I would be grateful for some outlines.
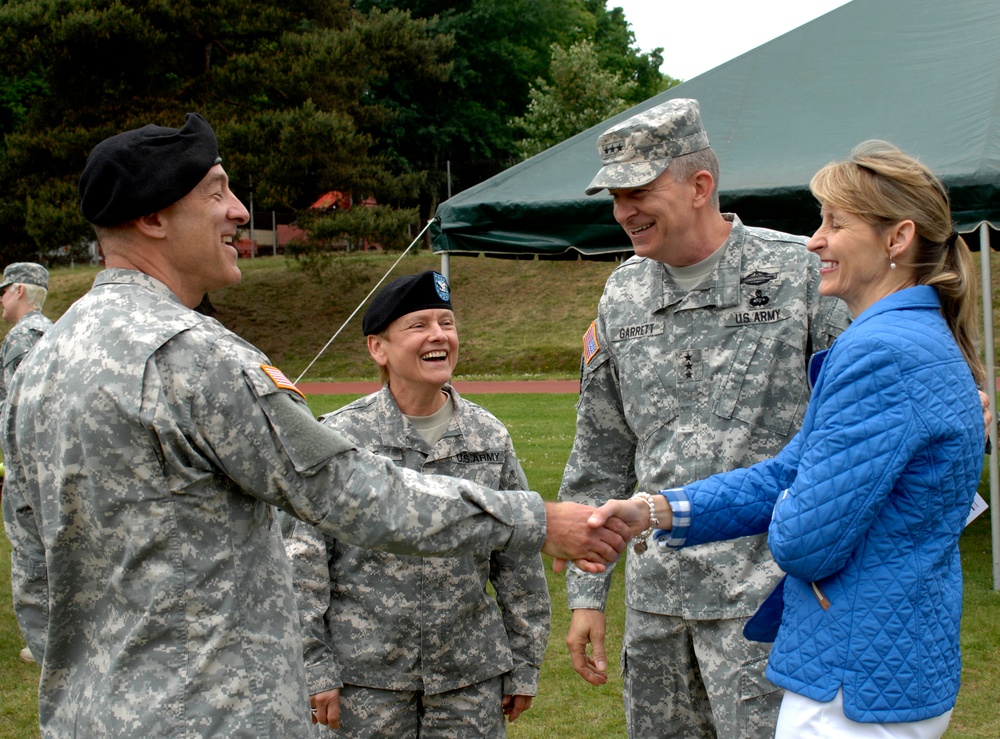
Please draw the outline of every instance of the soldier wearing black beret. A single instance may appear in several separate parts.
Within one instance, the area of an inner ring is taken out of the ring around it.
[[[550,605],[542,561],[538,555],[497,552],[436,559],[393,555],[338,541],[301,522],[295,522],[286,536],[305,647],[307,677],[314,700],[327,711],[317,719],[329,726],[332,713],[344,739],[378,736],[446,736],[505,737],[504,721],[515,721],[533,703],[548,634]],[[446,278],[430,270],[394,279],[375,296],[362,319],[367,346],[383,385],[379,390],[321,418],[322,422],[360,446],[417,472],[459,477],[501,490],[523,489],[528,486],[506,427],[487,410],[461,397],[451,384],[459,353],[459,334]],[[368,614],[359,623],[356,613]]]

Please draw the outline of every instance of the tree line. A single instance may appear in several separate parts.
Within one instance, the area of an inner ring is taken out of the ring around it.
[[[50,256],[56,248],[82,249],[93,237],[78,208],[77,180],[91,147],[109,135],[152,122],[180,128],[186,112],[199,111],[214,125],[234,191],[261,211],[275,211],[309,229],[316,244],[330,249],[343,234],[393,247],[408,243],[406,226],[428,217],[442,199],[484,179],[678,82],[661,72],[662,48],[642,54],[621,8],[607,8],[607,0],[176,0],[7,0],[0,7],[0,250],[4,262]],[[357,201],[373,196],[378,207],[315,213],[308,206],[330,189],[348,193]]]

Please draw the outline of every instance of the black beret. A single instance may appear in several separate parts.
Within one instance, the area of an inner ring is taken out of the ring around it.
[[[90,154],[79,182],[82,213],[94,225],[115,226],[161,210],[173,204],[191,192],[213,166],[221,162],[215,133],[204,117],[196,113],[187,113],[185,127],[178,129],[149,125],[115,135],[99,143]]]
[[[448,283],[444,276],[435,271],[430,270],[421,273],[399,277],[391,282],[375,296],[365,313],[362,324],[362,328],[365,336],[381,333],[397,318],[416,311],[434,308],[443,308],[452,310]]]

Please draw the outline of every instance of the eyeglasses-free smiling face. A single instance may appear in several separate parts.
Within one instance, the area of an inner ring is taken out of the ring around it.
[[[608,190],[614,200],[614,217],[628,235],[636,255],[671,264],[680,236],[690,231],[696,215],[692,202],[696,194],[692,181],[677,183],[668,169],[647,185],[636,188]]]
[[[395,395],[406,387],[418,392],[437,393],[450,380],[458,360],[459,339],[453,311],[441,308],[416,311],[399,317],[388,326],[383,336],[374,336],[370,345],[372,355],[376,362],[388,368],[390,387]]]
[[[234,243],[238,226],[249,220],[249,213],[243,204],[230,189],[228,177],[222,165],[214,165],[189,194],[161,212],[170,225],[171,238],[170,251],[171,266],[178,274],[184,287],[199,295],[221,287],[239,283],[241,276],[237,263],[237,253]]]
[[[818,255],[821,261],[820,274],[821,278],[820,293],[827,296],[839,297],[846,303],[852,315],[856,317],[878,300],[905,286],[909,270],[901,261],[896,270],[890,269],[890,253],[899,258],[892,250],[891,229],[882,232],[859,217],[842,209],[825,206],[821,209],[822,223],[808,242],[808,249]]]

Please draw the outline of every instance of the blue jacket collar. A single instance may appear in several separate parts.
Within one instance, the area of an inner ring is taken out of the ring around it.
[[[922,309],[929,309],[940,310],[941,305],[939,295],[933,286],[919,285],[895,292],[877,301],[863,312],[852,322],[852,326],[860,324],[874,316],[895,310]]]

